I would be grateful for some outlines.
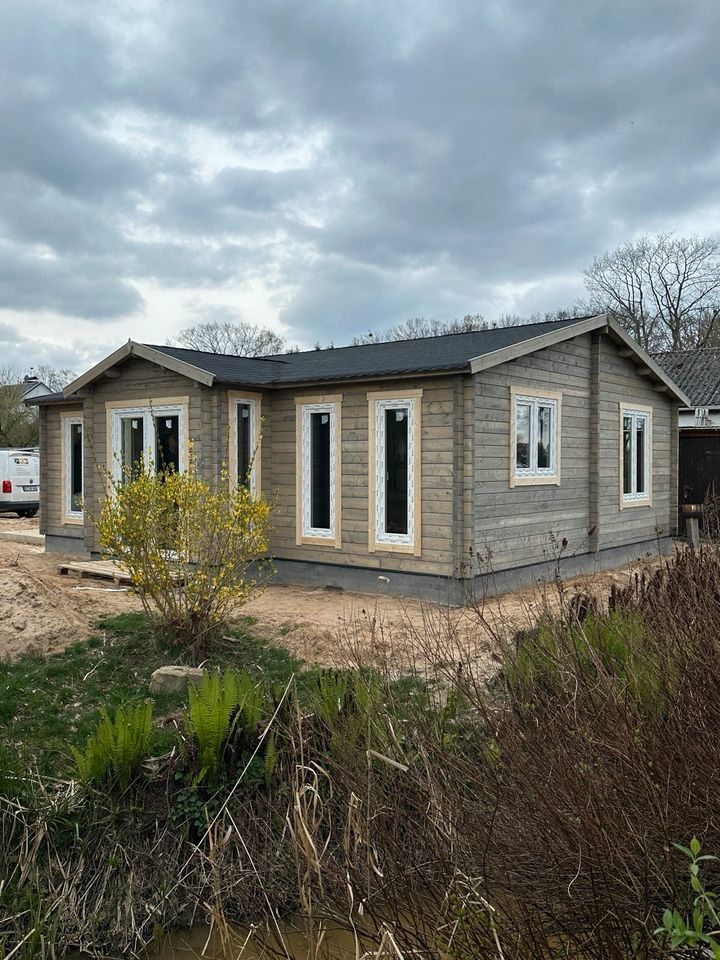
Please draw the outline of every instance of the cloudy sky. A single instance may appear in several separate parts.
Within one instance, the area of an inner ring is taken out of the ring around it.
[[[204,319],[242,318],[271,327],[305,347],[319,340],[345,344],[353,334],[421,315],[446,319],[480,311],[490,320],[507,311],[529,313],[569,304],[583,291],[579,271],[596,255],[646,231],[713,232],[720,227],[720,5],[714,0],[392,0],[2,0],[0,7],[0,363],[48,363],[82,369],[129,338],[161,343],[183,326]]]

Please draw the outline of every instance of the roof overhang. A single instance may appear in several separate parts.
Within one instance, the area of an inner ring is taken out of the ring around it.
[[[643,375],[647,375],[658,384],[658,388],[671,394],[684,406],[690,406],[690,399],[659,366],[653,359],[624,329],[617,321],[607,314],[600,314],[563,327],[477,357],[470,361],[471,373],[477,373],[555,345],[578,336],[596,331],[600,331],[606,334],[620,346],[627,357],[633,361]]]
[[[66,398],[70,397],[105,374],[113,367],[131,357],[136,357],[156,364],[164,368],[207,386],[212,386],[215,380],[214,375],[200,368],[181,360],[167,355],[144,344],[128,340],[129,341],[65,387],[63,393]]]

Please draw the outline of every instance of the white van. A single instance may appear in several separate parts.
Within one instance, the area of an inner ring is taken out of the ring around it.
[[[14,512],[23,517],[34,517],[39,509],[39,455],[36,449],[8,448],[0,448],[0,513]]]

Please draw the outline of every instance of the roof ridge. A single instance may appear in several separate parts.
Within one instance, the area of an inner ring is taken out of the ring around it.
[[[504,329],[523,328],[534,326],[545,326],[558,323],[566,323],[587,319],[595,315],[591,314],[586,316],[562,318],[552,320],[535,321],[513,325],[500,325],[478,330],[448,332],[441,334],[436,334],[420,337],[411,337],[398,340],[374,340],[368,343],[348,344],[337,346],[312,348],[306,350],[290,351],[284,354],[269,355],[266,359],[274,359],[285,356],[293,356],[359,348],[363,347],[386,346],[391,343],[403,343],[427,340],[437,340],[453,336],[466,336],[482,334]]]
[[[665,356],[683,354],[692,355],[701,353],[720,352],[720,347],[695,347],[697,348],[660,351],[658,351],[650,355],[659,356]]]
[[[179,350],[184,352],[199,353],[208,356],[226,357],[234,359],[269,361],[284,363],[285,361],[278,359],[281,355],[250,356],[220,352],[200,350],[193,348],[177,346],[170,344],[166,344],[160,345],[156,344],[144,343],[144,346],[161,351],[166,349]]]

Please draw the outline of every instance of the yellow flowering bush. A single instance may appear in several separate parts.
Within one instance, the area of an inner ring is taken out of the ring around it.
[[[267,573],[264,563],[268,548],[270,506],[264,498],[253,495],[244,485],[232,486],[225,474],[214,484],[199,476],[193,459],[186,473],[170,470],[160,473],[140,470],[116,480],[109,478],[110,490],[95,521],[103,557],[119,561],[130,575],[146,611],[169,641],[202,654],[221,632],[237,608],[245,603]]]

